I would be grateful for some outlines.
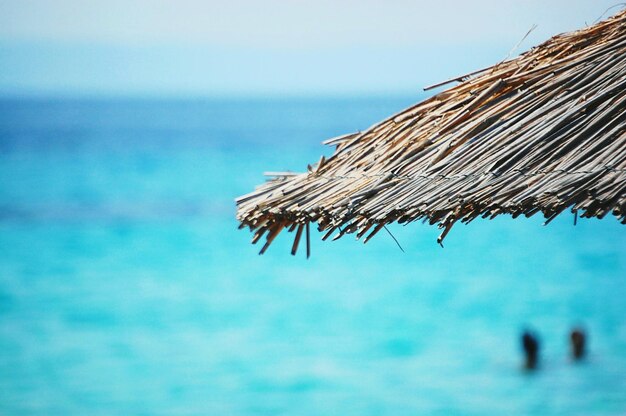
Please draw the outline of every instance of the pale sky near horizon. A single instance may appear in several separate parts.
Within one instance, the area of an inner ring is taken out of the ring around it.
[[[504,59],[532,26],[537,25],[512,56],[560,32],[574,30],[593,23],[610,7],[617,4],[615,0],[579,1],[509,1],[479,0],[471,2],[441,1],[289,1],[242,1],[220,2],[192,0],[166,1],[111,1],[103,2],[35,0],[12,1],[0,0],[0,93],[148,95],[238,95],[359,94],[416,93],[424,86]],[[620,10],[615,6],[605,17]]]

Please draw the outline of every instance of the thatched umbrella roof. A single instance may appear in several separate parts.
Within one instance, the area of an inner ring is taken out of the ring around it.
[[[319,162],[303,174],[279,173],[251,193],[237,199],[237,220],[254,232],[253,243],[266,236],[262,254],[282,229],[296,232],[292,253],[296,252],[302,232],[306,230],[308,255],[310,222],[317,222],[319,230],[325,232],[324,239],[336,232],[336,238],[352,232],[366,242],[387,224],[394,222],[405,223],[422,219],[443,228],[439,243],[456,221],[468,222],[478,217],[492,218],[500,214],[531,216],[541,211],[549,221],[568,208],[584,217],[603,217],[610,212],[626,224],[626,10],[609,19],[582,30],[556,36],[516,58],[453,80],[462,82],[361,132],[346,135],[324,142],[337,148],[332,156]]]

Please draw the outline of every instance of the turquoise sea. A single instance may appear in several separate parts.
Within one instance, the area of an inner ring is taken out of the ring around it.
[[[417,96],[393,98],[164,100],[150,99],[0,99],[0,415],[626,415],[626,228],[610,216],[602,220],[580,220],[567,213],[544,228],[541,218],[480,220],[453,228],[443,249],[435,243],[440,230],[420,223],[390,227],[405,253],[383,232],[366,245],[350,237],[321,243],[318,233],[312,235],[312,258],[288,255],[292,237],[282,234],[263,257],[248,231],[237,230],[234,199],[263,181],[263,171],[301,170],[332,150],[319,143],[328,138],[362,129],[422,98]],[[523,372],[519,335],[528,326],[541,335],[541,367],[533,373]],[[567,334],[574,325],[584,325],[589,335],[589,357],[577,365],[569,360]]]

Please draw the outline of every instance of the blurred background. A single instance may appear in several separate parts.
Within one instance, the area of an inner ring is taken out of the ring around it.
[[[419,224],[390,227],[406,252],[401,252],[390,237],[381,233],[366,246],[348,237],[322,243],[314,232],[311,260],[288,255],[292,239],[281,235],[263,257],[248,231],[237,230],[234,199],[263,181],[263,171],[301,170],[332,150],[319,143],[328,138],[362,129],[426,97],[421,87],[511,58],[557,33],[585,27],[598,20],[614,1],[437,2],[375,1],[262,2],[140,1],[0,1],[0,415],[336,414],[345,415],[459,414],[622,415],[626,412],[626,239],[623,226],[610,216],[602,220],[577,220],[565,213],[544,228],[540,217],[513,220],[507,217],[455,226],[442,249],[436,244],[438,228]],[[540,369],[524,373],[519,335],[524,328],[533,328],[541,338]],[[583,325],[589,336],[589,356],[581,363],[570,362],[568,335],[574,325]],[[535,23],[537,27],[516,47]]]

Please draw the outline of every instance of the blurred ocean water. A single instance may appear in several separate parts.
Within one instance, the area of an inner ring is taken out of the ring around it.
[[[420,224],[391,227],[406,252],[402,253],[388,236],[380,234],[365,246],[349,237],[333,242],[321,242],[314,232],[311,259],[289,256],[291,237],[282,234],[263,257],[249,242],[251,235],[236,228],[234,199],[263,181],[262,171],[301,170],[332,150],[319,144],[324,139],[362,129],[421,98],[408,97],[388,99],[77,100],[0,99],[0,415],[196,415],[217,414],[240,415],[452,415],[456,414],[621,415],[626,413],[626,242],[624,227],[612,218],[577,221],[565,214],[544,228],[541,218],[511,220],[507,217],[455,226],[442,250],[435,242],[439,229]],[[518,336],[526,325],[541,333],[541,369],[532,375],[522,372]],[[583,324],[590,336],[590,355],[584,363],[572,364],[568,357],[567,332],[575,324]]]

